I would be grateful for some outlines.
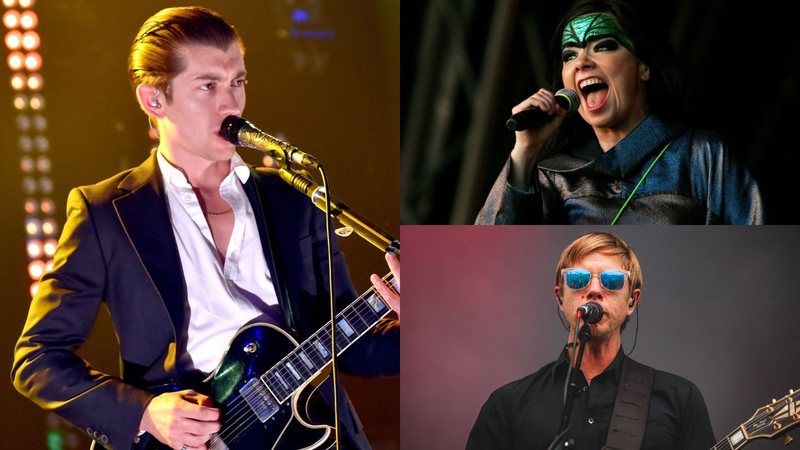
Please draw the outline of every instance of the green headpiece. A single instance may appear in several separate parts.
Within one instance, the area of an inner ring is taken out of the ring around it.
[[[561,47],[562,49],[568,46],[584,48],[589,42],[605,37],[614,37],[620,44],[632,51],[634,47],[610,15],[601,13],[592,13],[577,17],[570,22],[563,31]]]

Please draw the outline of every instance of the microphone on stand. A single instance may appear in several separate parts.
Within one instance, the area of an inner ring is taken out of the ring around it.
[[[258,128],[248,121],[235,115],[230,115],[222,122],[219,134],[228,141],[238,146],[252,148],[266,153],[273,158],[284,163],[291,162],[312,169],[318,169],[320,165],[319,161],[313,156],[303,152],[293,145],[274,137]]]
[[[590,324],[594,324],[599,322],[602,318],[604,313],[601,305],[596,302],[592,301],[584,304],[578,307],[577,312],[577,317],[584,319],[584,321]]]
[[[512,115],[506,122],[506,126],[509,131],[522,131],[529,128],[537,129],[554,117],[536,107],[532,107]],[[567,111],[567,115],[577,111],[580,104],[580,100],[578,95],[575,91],[565,88],[561,88],[555,94],[555,99],[557,104]]]

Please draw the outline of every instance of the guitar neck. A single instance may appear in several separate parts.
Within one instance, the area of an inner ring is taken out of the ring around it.
[[[740,427],[735,430],[729,434],[722,440],[713,446],[711,450],[733,450],[738,449],[747,444],[747,440],[743,432]]]
[[[752,417],[734,430],[710,450],[735,450],[743,447],[753,440],[758,439],[772,439],[785,434],[792,428],[800,424],[800,391],[789,390],[789,394],[778,400],[773,399],[771,403],[759,408]],[[788,444],[792,440],[786,434],[784,443]]]
[[[284,401],[299,388],[315,377],[330,364],[332,358],[331,351],[331,322],[328,322],[264,374],[260,378],[279,401]],[[354,342],[369,331],[392,310],[385,301],[372,286],[370,289],[356,299],[335,317],[336,352],[338,354],[350,347]],[[399,288],[393,276],[389,274],[382,279],[399,293]]]

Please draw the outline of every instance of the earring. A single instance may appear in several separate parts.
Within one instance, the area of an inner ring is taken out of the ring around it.
[[[629,308],[633,307],[635,302],[632,296],[630,300],[630,302],[628,306]]]
[[[155,90],[154,92],[154,96],[150,98],[150,106],[154,108],[158,108],[160,106],[158,100],[158,96],[160,95],[160,91],[159,90]]]

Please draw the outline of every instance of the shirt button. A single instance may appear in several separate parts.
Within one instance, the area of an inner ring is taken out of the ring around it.
[[[583,392],[588,391],[588,386],[584,386],[582,389]]]
[[[594,419],[592,418],[588,418],[588,422],[589,424],[593,424],[594,423]]]
[[[192,196],[189,194],[185,194],[183,197],[183,201],[188,203],[189,202],[192,200]]]

